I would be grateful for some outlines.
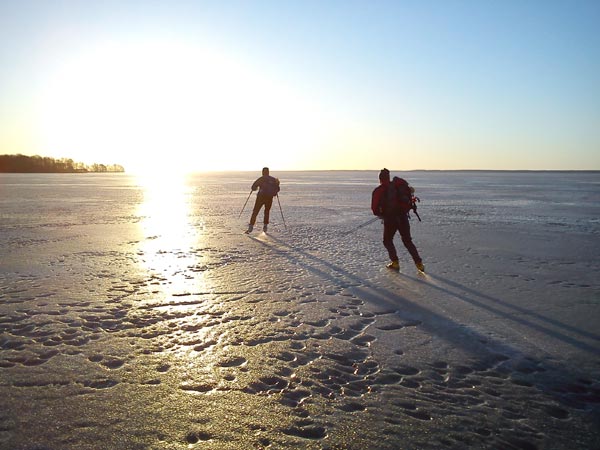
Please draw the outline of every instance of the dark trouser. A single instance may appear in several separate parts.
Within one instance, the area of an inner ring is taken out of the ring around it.
[[[397,253],[393,241],[394,236],[397,230],[399,232],[404,245],[409,252],[415,263],[421,262],[420,256],[412,240],[411,236],[409,219],[407,214],[401,214],[397,216],[385,217],[384,221],[383,243],[388,252],[391,261],[398,261]]]
[[[264,195],[259,193],[257,195],[253,211],[251,216],[250,223],[252,225],[256,224],[256,219],[260,210],[264,205],[264,224],[269,224],[269,215],[273,200],[273,197],[269,195]]]

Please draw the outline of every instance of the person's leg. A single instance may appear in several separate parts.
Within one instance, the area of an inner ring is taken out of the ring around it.
[[[397,230],[397,225],[395,220],[384,218],[383,243],[384,246],[388,252],[389,257],[392,262],[397,262],[398,258],[396,250],[393,241],[394,236]]]
[[[410,254],[415,264],[419,265],[422,261],[417,249],[412,240],[409,220],[407,215],[403,215],[398,218],[398,226],[402,241],[404,245]]]
[[[271,206],[272,208],[273,197],[268,196],[270,197],[265,198],[264,201],[264,207],[265,205],[264,214],[264,224],[267,225],[269,224],[270,212]]]
[[[256,224],[256,219],[261,208],[263,206],[263,202],[261,196],[257,195],[257,196],[253,210],[250,221],[250,225],[254,226],[255,222]]]

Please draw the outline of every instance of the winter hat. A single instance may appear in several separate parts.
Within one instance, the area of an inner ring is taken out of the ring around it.
[[[388,180],[389,182],[390,173],[388,169],[386,168],[385,168],[381,170],[379,174],[379,180],[381,181]]]

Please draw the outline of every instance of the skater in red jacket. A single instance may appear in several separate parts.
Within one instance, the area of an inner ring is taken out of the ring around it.
[[[413,188],[402,178],[395,177],[390,181],[390,171],[384,168],[379,174],[380,185],[373,191],[371,208],[374,215],[382,218],[384,226],[383,235],[383,243],[389,255],[391,261],[386,267],[395,270],[399,270],[399,261],[393,241],[394,235],[398,231],[404,245],[410,254],[418,270],[424,272],[424,266],[421,258],[412,240],[409,219],[409,212],[414,206]]]

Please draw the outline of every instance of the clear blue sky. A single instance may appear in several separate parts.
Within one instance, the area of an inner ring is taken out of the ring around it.
[[[0,153],[37,154],[149,168],[163,166],[165,153],[185,169],[254,169],[267,165],[277,169],[461,169],[600,169],[600,1],[283,1],[148,1],[0,0]]]

